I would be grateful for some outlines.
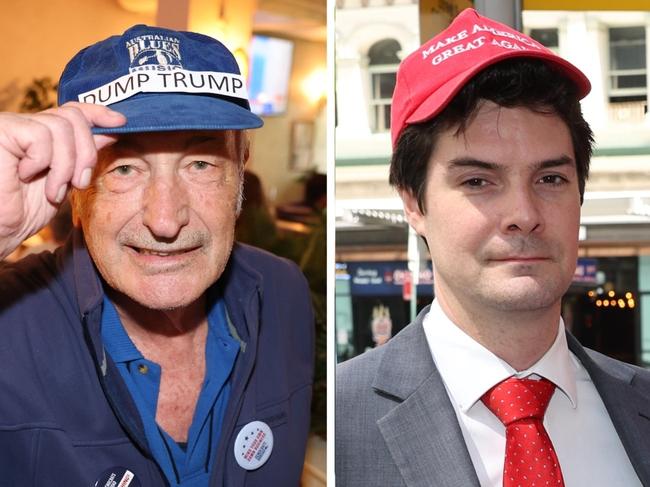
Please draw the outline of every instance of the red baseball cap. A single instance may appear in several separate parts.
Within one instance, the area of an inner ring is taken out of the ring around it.
[[[508,26],[478,14],[474,9],[469,8],[461,12],[448,27],[403,60],[397,72],[396,83],[392,101],[391,118],[391,133],[393,148],[406,125],[425,121],[439,114],[470,79],[483,69],[502,60],[517,57],[539,58],[553,65],[577,85],[579,100],[587,95],[591,88],[589,80],[579,69],[538,42]]]

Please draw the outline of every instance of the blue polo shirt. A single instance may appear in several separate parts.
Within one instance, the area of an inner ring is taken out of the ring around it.
[[[224,301],[219,297],[212,299],[208,315],[208,331],[206,345],[206,368],[203,386],[198,398],[186,445],[179,445],[156,423],[155,419],[161,374],[161,366],[144,358],[127,334],[111,301],[105,295],[102,317],[102,337],[107,352],[115,363],[128,388],[140,414],[149,446],[154,457],[172,487],[207,487],[221,431],[222,422],[230,392],[230,377],[239,348],[239,343],[229,333]]]

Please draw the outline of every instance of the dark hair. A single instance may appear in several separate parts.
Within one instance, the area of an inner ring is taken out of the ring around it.
[[[325,174],[314,173],[309,176],[305,182],[304,202],[308,206],[314,208],[318,206],[319,202],[327,193],[327,179]]]
[[[539,113],[557,115],[565,122],[569,130],[574,150],[581,202],[583,197],[592,152],[593,138],[592,131],[582,115],[575,83],[544,61],[530,58],[515,58],[496,63],[483,70],[468,82],[441,113],[429,120],[407,126],[399,137],[391,160],[389,182],[399,190],[407,191],[416,197],[421,211],[425,211],[424,199],[429,163],[438,138],[443,131],[457,126],[457,135],[463,133],[484,100],[490,101],[507,108],[524,107]]]

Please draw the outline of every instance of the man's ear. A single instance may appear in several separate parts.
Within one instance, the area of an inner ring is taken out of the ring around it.
[[[426,235],[425,217],[422,211],[419,207],[417,198],[410,190],[403,189],[398,191],[403,203],[404,212],[408,222],[419,235],[424,236]]]
[[[81,205],[80,201],[81,197],[80,194],[80,190],[73,188],[70,193],[69,196],[72,212],[72,222],[75,227],[80,227],[81,225],[80,205]]]

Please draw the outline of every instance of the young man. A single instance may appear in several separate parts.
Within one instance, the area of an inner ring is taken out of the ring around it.
[[[242,172],[249,153],[245,129],[261,127],[262,121],[250,112],[243,80],[233,56],[220,42],[206,36],[139,25],[81,51],[68,63],[59,83],[60,108],[33,115],[0,114],[0,252],[3,256],[48,222],[72,185],[72,203],[76,228],[70,242],[54,254],[41,254],[5,268],[0,276],[0,362],[0,485],[141,486],[240,486],[299,485],[308,428],[312,375],[312,314],[306,281],[295,265],[254,248],[233,244],[234,224],[241,205]]]
[[[387,344],[339,366],[337,378],[336,444],[336,486],[531,486],[535,485],[604,486],[649,485],[650,373],[582,348],[565,330],[560,314],[561,298],[570,285],[577,261],[580,207],[591,154],[592,133],[581,115],[579,100],[589,92],[589,82],[579,70],[527,36],[466,9],[448,28],[402,62],[393,99],[391,183],[399,190],[410,225],[427,241],[433,263],[435,299],[413,322]]]

